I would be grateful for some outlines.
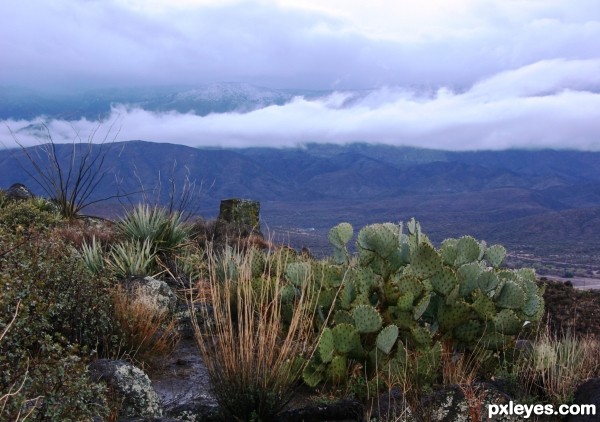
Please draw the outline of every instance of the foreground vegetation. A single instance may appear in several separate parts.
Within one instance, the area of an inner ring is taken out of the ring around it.
[[[401,390],[413,415],[425,420],[427,415],[419,415],[420,397],[443,385],[456,384],[468,399],[472,420],[481,415],[482,400],[476,383],[503,378],[511,395],[518,401],[561,404],[571,402],[576,385],[598,373],[599,345],[595,338],[569,334],[557,337],[540,322],[544,313],[543,290],[530,269],[508,270],[502,264],[506,251],[499,245],[489,246],[468,236],[448,240],[436,249],[414,219],[405,225],[377,224],[362,228],[355,237],[353,227],[342,222],[328,233],[333,256],[319,261],[285,248],[260,249],[255,243],[212,244],[205,224],[184,222],[179,214],[144,205],[135,207],[118,223],[90,219],[64,218],[53,203],[39,198],[8,202],[0,192],[0,420],[89,420],[97,415],[109,421],[118,419],[118,403],[104,385],[93,382],[87,372],[88,363],[99,357],[125,359],[150,370],[176,346],[179,331],[176,310],[156,303],[133,281],[148,274],[168,282],[182,303],[187,302],[198,348],[206,364],[224,420],[273,421],[301,386],[325,402],[352,396],[370,405],[383,391]],[[529,338],[530,347],[515,348],[518,338]],[[403,420],[404,414],[398,411],[390,420]],[[356,253],[349,247],[356,236]]]

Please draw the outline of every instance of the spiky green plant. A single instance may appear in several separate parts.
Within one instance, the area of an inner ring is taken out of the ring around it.
[[[91,245],[84,241],[80,254],[86,266],[91,273],[97,275],[101,273],[105,269],[105,264],[103,256],[103,252],[100,243],[96,241],[95,236],[93,236]]]
[[[142,276],[149,275],[152,271],[154,267],[155,251],[153,253],[151,241],[147,239],[142,242],[134,241],[126,241],[114,244],[111,248],[106,263],[108,267],[118,276],[124,278],[132,276]]]
[[[176,213],[169,214],[166,210],[158,207],[152,207],[146,204],[139,204],[127,213],[117,224],[117,229],[125,238],[136,241],[141,242],[148,240],[153,251],[158,254],[174,251],[180,247],[188,236],[188,230],[184,227],[180,214]]]

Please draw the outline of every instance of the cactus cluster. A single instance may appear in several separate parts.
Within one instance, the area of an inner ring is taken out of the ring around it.
[[[312,387],[323,381],[343,382],[348,377],[350,360],[360,360],[368,369],[385,368],[396,371],[412,370],[423,380],[431,379],[437,371],[442,350],[467,350],[482,346],[489,349],[499,349],[511,346],[526,321],[538,321],[544,312],[542,292],[536,283],[533,269],[510,270],[500,267],[507,251],[500,245],[489,246],[469,236],[445,240],[437,250],[421,230],[420,224],[413,219],[406,224],[406,234],[402,224],[375,224],[364,227],[357,236],[355,257],[349,253],[347,245],[353,236],[352,226],[345,222],[331,229],[328,236],[334,250],[332,259],[323,261],[295,262],[288,265],[285,274],[290,286],[298,286],[310,282],[318,292],[318,316],[320,324],[325,324],[317,349],[304,371],[304,381]]]

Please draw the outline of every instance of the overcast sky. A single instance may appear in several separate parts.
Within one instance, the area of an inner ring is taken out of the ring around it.
[[[121,128],[118,140],[139,139],[197,145],[265,145],[288,146],[304,142],[347,142],[362,141],[456,149],[524,147],[544,147],[600,150],[600,1],[596,0],[268,0],[239,1],[233,0],[9,0],[0,2],[0,86],[21,86],[64,91],[89,88],[188,84],[195,85],[221,81],[244,82],[272,88],[299,88],[337,91],[324,99],[310,100],[299,97],[287,105],[270,107],[245,114],[230,113],[203,117],[172,113],[158,114],[116,105],[112,118]],[[73,137],[71,125],[86,130],[97,122],[47,122],[57,139]],[[13,131],[30,122],[7,122],[0,125],[0,140],[9,145],[7,124]],[[372,89],[371,94],[348,103],[349,89]]]

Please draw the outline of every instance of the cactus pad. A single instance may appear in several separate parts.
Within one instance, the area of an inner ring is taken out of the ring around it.
[[[474,297],[475,299],[471,306],[474,311],[484,320],[489,320],[493,318],[496,314],[496,308],[494,303],[492,299],[488,296],[480,291],[475,293]]]
[[[286,284],[281,288],[280,293],[281,299],[283,303],[289,303],[294,301],[296,297],[296,289],[290,284]]]
[[[493,320],[495,327],[496,331],[503,334],[508,335],[515,335],[519,333],[523,327],[523,322],[516,314],[513,310],[509,309],[504,309],[495,316]]]
[[[386,354],[389,354],[395,344],[398,337],[399,330],[397,326],[392,324],[387,326],[380,331],[376,339],[376,345],[379,350]]]
[[[424,296],[417,303],[414,309],[413,313],[413,317],[416,321],[417,320],[424,314],[428,307],[430,302],[431,296],[432,295],[428,294]]]
[[[398,310],[403,311],[411,311],[413,308],[414,296],[412,292],[408,291],[399,296],[397,303],[397,306]]]
[[[454,265],[458,266],[478,260],[481,252],[480,244],[471,236],[464,236],[460,238],[456,244],[457,253]]]
[[[457,301],[452,305],[442,304],[438,310],[438,319],[440,330],[447,332],[469,319],[471,312],[470,306],[461,301]]]
[[[340,324],[335,326],[332,330],[334,345],[335,350],[341,354],[346,354],[350,353],[356,349],[360,347],[360,340],[359,333],[353,325],[347,324]]]
[[[310,264],[302,262],[292,262],[286,266],[285,274],[287,279],[296,287],[300,288],[308,281],[310,276],[311,270]]]
[[[329,328],[325,328],[322,333],[318,346],[319,356],[322,362],[327,363],[331,362],[333,358],[334,352],[334,338],[332,330]]]
[[[519,309],[524,306],[526,297],[525,292],[522,287],[515,282],[507,280],[504,284],[497,297],[496,302],[497,305],[503,308],[515,309]]]
[[[414,275],[421,279],[428,278],[441,271],[442,265],[442,260],[434,248],[430,245],[426,243],[421,243],[411,256],[411,268]]]
[[[347,324],[354,324],[354,321],[350,313],[344,310],[337,310],[334,316],[334,324],[337,325],[344,323]]]
[[[323,377],[325,366],[316,362],[312,359],[305,367],[302,374],[303,381],[310,387],[313,388],[317,386],[323,379]]]
[[[465,297],[473,292],[478,286],[478,280],[479,276],[482,272],[481,266],[477,263],[469,263],[461,266],[458,270],[459,279],[460,287],[459,292],[460,296]]]
[[[477,280],[478,287],[484,292],[489,292],[496,288],[499,283],[499,279],[495,272],[491,271],[483,271],[479,276]]]
[[[432,339],[430,332],[426,328],[419,326],[414,326],[410,331],[411,336],[415,343],[421,347],[429,345],[431,343]]]
[[[441,271],[435,274],[431,279],[431,283],[434,290],[438,293],[444,296],[447,296],[457,284],[457,279],[456,275],[452,269],[445,266]]]
[[[335,355],[327,369],[327,375],[332,382],[337,383],[341,383],[346,380],[348,375],[347,364],[347,360],[346,356]]]
[[[457,339],[466,343],[473,343],[477,341],[480,337],[482,332],[482,326],[480,322],[476,320],[470,320],[458,326],[454,330],[454,334]]]
[[[492,267],[497,268],[500,266],[506,255],[506,250],[503,246],[499,245],[494,245],[486,249],[484,257],[489,263]]]
[[[522,310],[525,315],[533,320],[539,320],[543,314],[544,304],[543,298],[538,295],[533,295],[528,298],[526,302],[522,308]]]
[[[378,331],[381,327],[382,323],[382,319],[378,311],[373,306],[367,305],[361,305],[354,308],[352,312],[352,316],[354,320],[356,328],[360,333],[373,333]]]
[[[344,247],[349,242],[353,235],[353,229],[352,225],[346,222],[344,222],[337,225],[330,230],[328,234],[328,238],[331,244],[335,246],[340,248]]]

